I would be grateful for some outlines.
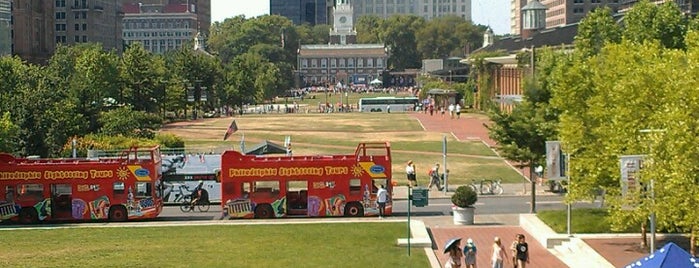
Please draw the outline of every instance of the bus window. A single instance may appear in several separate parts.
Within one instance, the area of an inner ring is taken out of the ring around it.
[[[8,203],[10,203],[14,202],[14,195],[15,195],[14,191],[14,187],[12,186],[6,186],[5,191],[5,197],[4,201]]]
[[[17,199],[26,200],[42,200],[44,195],[43,192],[43,185],[41,184],[21,184],[19,185],[18,186],[19,194],[17,198]]]
[[[141,198],[146,197],[150,197],[152,196],[152,192],[151,183],[147,182],[137,182],[136,185],[137,190],[136,197],[140,197]]]
[[[279,186],[279,181],[255,181],[254,184],[253,195],[257,197],[268,197],[275,198],[279,196],[280,189]]]
[[[114,194],[124,194],[125,190],[125,186],[124,182],[114,182],[113,187]]]
[[[351,195],[362,195],[360,179],[351,179],[349,185],[350,196]]]
[[[377,193],[379,187],[382,185],[387,189],[387,184],[386,186],[387,179],[373,179],[372,182],[372,193]]]
[[[250,194],[250,183],[248,182],[243,182],[241,187],[240,188],[242,192],[243,190],[243,198],[248,198],[251,196],[247,196]]]

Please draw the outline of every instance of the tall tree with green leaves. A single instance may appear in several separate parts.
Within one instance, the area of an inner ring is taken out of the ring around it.
[[[602,8],[598,8],[587,14],[581,21],[578,27],[578,31],[574,39],[575,50],[581,57],[586,58],[590,57],[599,53],[604,46],[609,43],[619,43],[621,40],[621,28],[614,19],[611,9],[607,6]]]
[[[658,42],[667,48],[680,49],[685,48],[684,39],[688,26],[688,21],[675,2],[671,1],[666,2],[659,6],[655,4],[651,3],[647,0],[643,0],[635,5],[624,17],[624,25],[623,38],[632,42],[642,44],[645,42]]]
[[[385,22],[385,26],[380,36],[380,38],[389,49],[389,68],[399,70],[403,70],[409,68],[421,68],[421,62],[420,54],[417,47],[417,31],[424,26],[425,22],[422,17],[411,15],[395,15],[388,18]]]

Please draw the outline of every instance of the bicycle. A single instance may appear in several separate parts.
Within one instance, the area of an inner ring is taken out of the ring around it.
[[[210,203],[207,198],[204,198],[206,194],[202,194],[202,198],[199,199],[196,203],[192,204],[192,197],[194,196],[194,192],[190,192],[189,194],[184,194],[183,188],[189,191],[189,189],[187,186],[183,184],[184,185],[180,186],[181,195],[176,198],[177,201],[182,200],[180,207],[181,211],[184,212],[194,211],[195,206],[201,212],[207,212],[210,208]]]
[[[484,179],[478,184],[473,181],[471,181],[468,185],[473,191],[481,195],[500,195],[504,193],[504,189],[502,187],[501,183],[501,179],[493,180]]]
[[[504,192],[504,190],[501,184],[501,179],[497,179],[491,180],[486,179],[481,181],[481,186],[482,194],[498,195],[502,195]]]

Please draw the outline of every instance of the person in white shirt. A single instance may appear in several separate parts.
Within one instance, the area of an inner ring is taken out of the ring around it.
[[[379,212],[379,217],[382,218],[385,214],[385,210],[386,204],[388,200],[388,193],[384,186],[385,185],[380,185],[380,187],[377,192],[376,197],[377,195],[377,201]]]
[[[450,104],[448,107],[449,114],[451,119],[455,118],[454,117],[454,110],[455,112],[454,108],[455,110],[454,104]]]
[[[409,160],[406,167],[406,173],[409,184],[410,187],[414,187],[417,186],[416,175],[415,167],[412,160]]]
[[[493,268],[504,268],[503,264],[507,259],[507,255],[506,251],[503,246],[499,237],[496,236],[494,239],[494,245],[493,243],[491,262]]]
[[[457,103],[455,106],[455,110],[456,118],[458,119],[460,118],[461,110],[461,106]]]

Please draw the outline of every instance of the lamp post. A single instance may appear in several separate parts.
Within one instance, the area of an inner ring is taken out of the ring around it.
[[[191,92],[191,95],[188,94],[188,101],[194,102],[193,103],[193,108],[192,115],[193,113],[192,119],[195,120],[198,118],[197,110],[198,108],[198,102],[202,101],[207,99],[205,91],[208,89],[206,86],[201,86],[201,84],[202,80],[194,80],[194,83],[190,86],[187,87],[188,92]],[[185,118],[186,116],[186,108],[185,110]]]
[[[651,176],[649,189],[650,193],[651,200],[650,217],[649,215],[651,234],[650,245],[649,250],[651,254],[655,251],[656,231],[656,219],[655,210],[654,205],[655,207],[654,184],[654,180]],[[665,129],[642,129],[638,131],[641,133],[658,133],[665,132]],[[649,147],[649,154],[653,153],[652,152],[652,146]]]

